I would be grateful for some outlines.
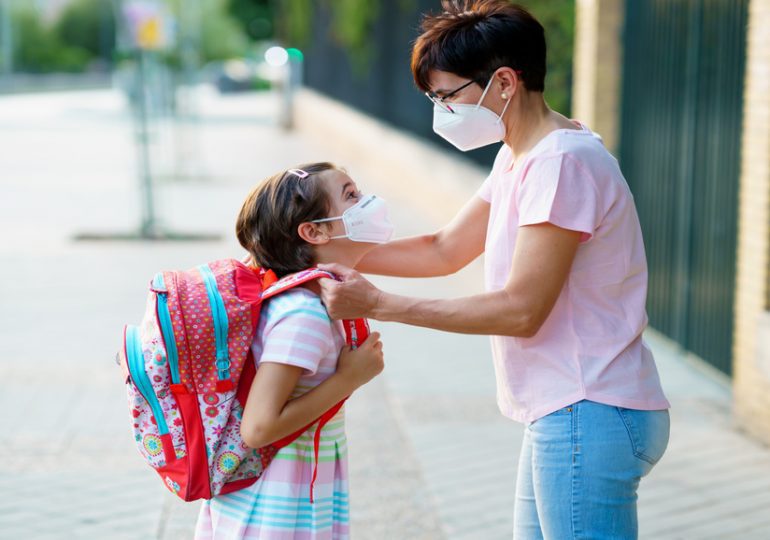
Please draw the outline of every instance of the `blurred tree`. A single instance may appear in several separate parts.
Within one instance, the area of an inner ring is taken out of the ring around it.
[[[246,31],[242,27],[238,20],[229,13],[225,0],[201,0],[202,6],[201,53],[203,61],[218,60],[245,56],[249,49],[249,42]]]
[[[368,66],[368,62],[373,52],[371,33],[372,29],[381,9],[380,0],[333,0],[329,2],[332,13],[332,30],[334,38],[348,51],[355,72],[360,75],[365,74]]]
[[[517,0],[517,3],[529,10],[541,23],[545,28],[547,44],[547,72],[545,97],[551,107],[561,113],[569,116],[571,110],[573,50],[575,19],[575,0]]]
[[[313,0],[280,0],[277,20],[279,21],[277,32],[289,45],[302,47],[307,45],[310,41],[312,30],[312,24],[315,14],[314,4]]]
[[[382,9],[399,9],[406,14],[417,9],[416,0],[399,0],[394,6],[381,0],[326,0],[321,6],[311,0],[276,0],[279,11],[280,34],[286,38],[289,44],[304,46],[309,42],[317,8],[328,10],[331,16],[331,28],[322,31],[330,31],[335,41],[346,50],[358,78],[367,75],[368,60],[373,52],[373,47],[377,45],[372,38],[371,31]],[[571,99],[573,48],[575,16],[575,0],[512,0],[531,11],[545,27],[548,50],[548,72],[545,96],[550,106],[569,116]],[[234,3],[257,4],[259,0],[230,0]],[[436,8],[440,10],[440,1],[435,0]],[[415,12],[415,27],[419,18]]]
[[[359,76],[366,76],[367,66],[376,45],[371,38],[371,32],[382,8],[382,0],[327,0],[321,5],[311,0],[282,0],[278,3],[281,24],[278,33],[285,38],[288,43],[297,46],[304,46],[309,43],[317,8],[330,15],[331,28],[322,29],[329,32],[334,41],[346,50],[350,58],[355,73]],[[398,8],[404,10],[413,9],[413,0],[399,0]]]
[[[115,23],[113,10],[111,4],[102,0],[76,0],[65,7],[54,26],[54,32],[63,44],[85,50],[93,57],[101,57],[105,63],[111,64],[115,45]]]
[[[228,11],[240,24],[250,39],[257,41],[269,39],[274,36],[274,0],[228,0]]]
[[[87,49],[76,46],[68,46],[61,42],[57,34],[43,23],[39,13],[34,5],[26,4],[22,5],[16,4],[11,12],[12,24],[14,28],[14,66],[16,71],[32,73],[40,73],[61,71],[66,72],[76,72],[83,71],[88,63],[91,56]]]

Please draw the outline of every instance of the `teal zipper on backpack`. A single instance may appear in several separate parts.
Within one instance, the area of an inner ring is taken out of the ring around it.
[[[145,369],[140,337],[138,327],[130,325],[125,329],[125,339],[126,355],[130,374],[134,384],[150,406],[153,415],[156,421],[159,433],[163,435],[169,432],[167,424],[163,415],[161,407]]]
[[[179,384],[180,382],[178,351],[173,331],[173,326],[168,305],[168,295],[164,280],[162,273],[158,273],[153,280],[152,288],[155,290],[157,298],[157,309],[158,321],[162,334],[168,360],[172,382],[174,384]]]
[[[229,330],[229,322],[225,305],[216,283],[216,279],[212,270],[208,265],[201,265],[198,268],[203,278],[212,312],[212,316],[214,323],[216,346],[216,365],[219,380],[226,380],[230,378],[230,363],[227,339]]]

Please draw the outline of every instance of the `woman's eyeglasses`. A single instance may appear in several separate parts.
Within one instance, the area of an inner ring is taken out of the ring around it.
[[[440,107],[445,111],[451,113],[455,113],[450,104],[445,102],[445,100],[450,98],[455,95],[459,92],[475,82],[474,80],[471,80],[459,87],[444,95],[445,96],[440,96],[435,93],[431,91],[425,92],[425,94],[428,98],[432,102]]]
[[[472,84],[479,81],[471,80],[461,86],[442,96],[437,95],[436,93],[431,91],[425,92],[425,94],[433,103],[437,105],[445,111],[453,114],[455,113],[450,104],[445,101]],[[521,76],[523,72],[522,70],[514,70],[517,75]],[[494,76],[494,72],[490,78]]]

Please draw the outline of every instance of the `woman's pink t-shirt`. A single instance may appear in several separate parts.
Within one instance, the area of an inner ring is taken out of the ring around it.
[[[564,129],[550,132],[519,162],[514,164],[509,146],[502,145],[491,172],[477,194],[491,205],[485,249],[485,278],[487,291],[502,290],[509,277],[519,227],[548,222],[563,228],[583,233],[569,276],[549,316],[536,335],[530,338],[495,336],[491,338],[497,385],[498,404],[503,414],[517,421],[528,423],[570,404],[585,399],[621,407],[646,410],[666,409],[670,406],[663,393],[653,356],[641,337],[647,322],[645,307],[648,274],[642,235],[632,195],[615,159],[606,149],[598,136],[583,126],[577,130]]]

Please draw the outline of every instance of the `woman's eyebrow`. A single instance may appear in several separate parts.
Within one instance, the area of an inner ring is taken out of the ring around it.
[[[341,193],[344,197],[344,194],[347,188],[352,186],[354,184],[351,182],[347,182],[343,185]]]

